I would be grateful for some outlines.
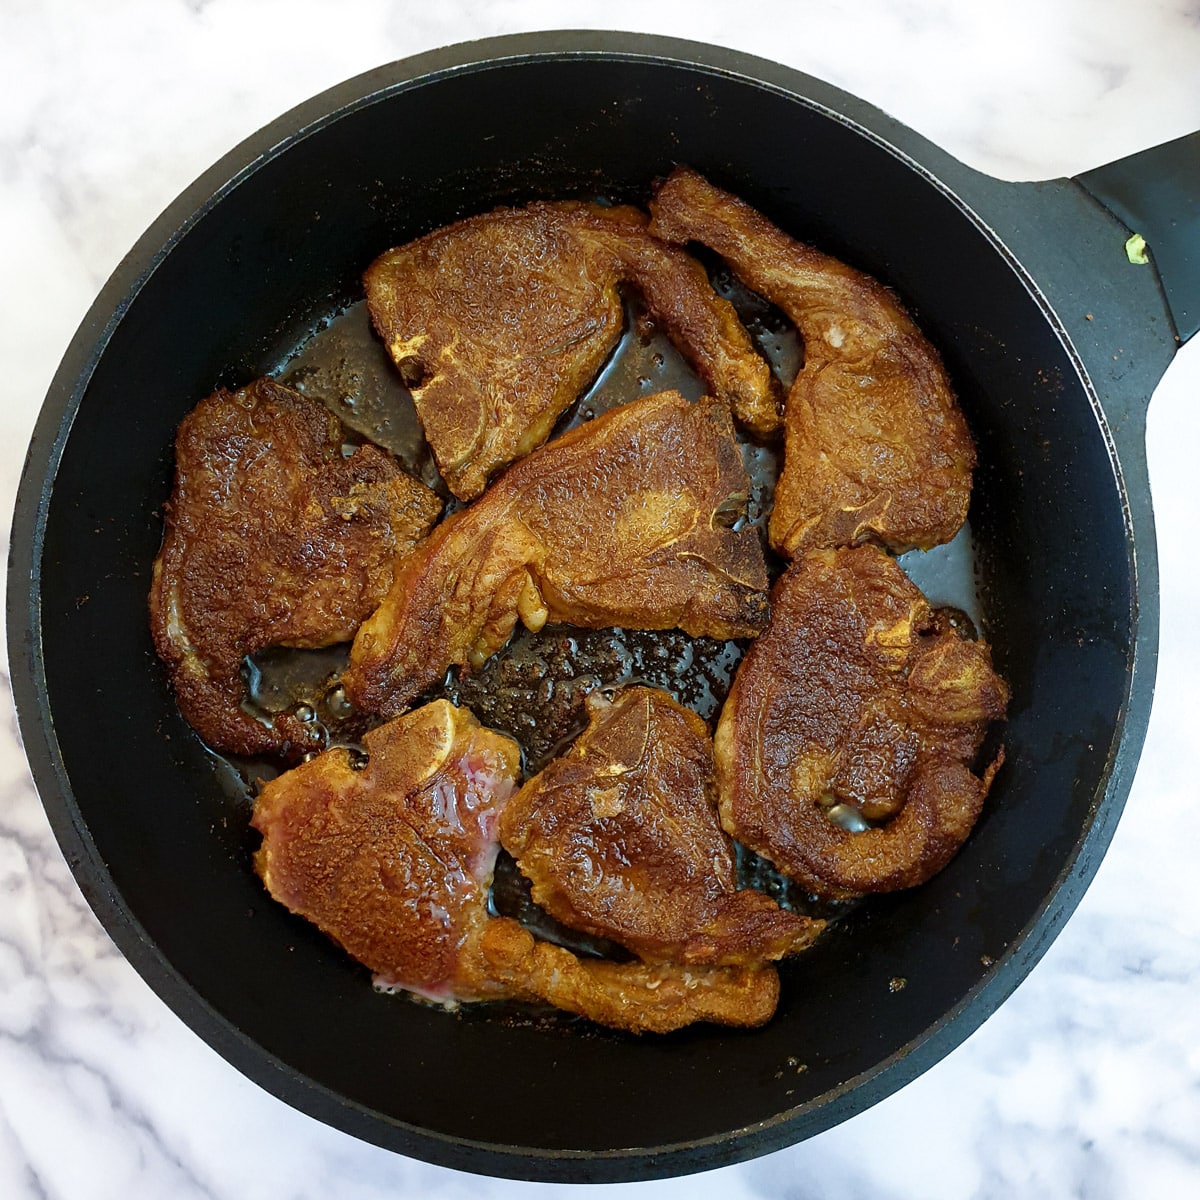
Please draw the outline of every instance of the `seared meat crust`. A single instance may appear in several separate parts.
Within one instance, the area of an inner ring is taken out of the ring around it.
[[[201,402],[181,423],[176,437],[176,473],[161,550],[155,562],[150,600],[151,628],[158,653],[168,667],[180,711],[212,747],[239,754],[281,753],[294,758],[320,744],[313,728],[289,714],[279,714],[269,727],[240,708],[245,690],[240,671],[243,658],[272,645],[317,647],[349,640],[391,585],[394,559],[426,534],[442,508],[435,494],[402,471],[385,452],[365,444],[344,455],[341,425],[323,406],[265,377],[236,392],[219,391]]]
[[[443,676],[450,666],[478,665],[507,641],[519,617],[535,631],[549,619],[587,627],[681,628],[693,636],[752,637],[766,624],[766,569],[756,531],[729,527],[749,487],[726,407],[710,399],[692,403],[669,391],[631,402],[565,434],[512,467],[476,503],[446,519],[431,536],[398,564],[395,580],[384,604],[359,630],[343,682],[352,700],[365,711],[394,716]]]
[[[784,910],[761,892],[737,889],[731,844],[720,826],[716,805],[712,742],[704,722],[665,693],[645,686],[624,689],[611,703],[595,692],[587,700],[590,723],[571,749],[527,783],[505,809],[500,826],[501,841],[533,885],[533,899],[560,922],[591,935],[617,941],[646,961],[747,966],[805,949],[825,924]]]
[[[537,941],[515,921],[488,915],[487,895],[498,849],[496,825],[516,785],[520,754],[515,742],[480,726],[473,716],[443,699],[370,731],[363,741],[369,759],[359,766],[347,748],[328,750],[264,785],[251,822],[264,836],[254,864],[272,897],[311,921],[373,971],[379,984],[407,990],[439,1003],[509,998],[542,1001],[621,1030],[665,1032],[701,1020],[753,1026],[770,1018],[778,998],[778,977],[770,966],[708,969],[578,959],[566,949]]]
[[[689,168],[677,168],[655,193],[651,231],[674,243],[700,242],[720,254],[743,283],[778,306],[795,323],[804,341],[804,363],[789,392],[785,410],[785,457],[770,523],[771,545],[790,558],[810,549],[876,541],[897,552],[949,541],[967,518],[975,449],[940,358],[892,292],[871,277],[787,236],[743,201],[715,187]]]
[[[368,761],[359,767],[348,748],[331,749],[266,783],[256,802],[251,825],[265,836],[254,863],[272,897],[314,923],[374,972],[382,983],[436,999],[476,999],[504,992],[464,970],[464,949],[488,919],[486,900],[497,853],[496,820],[516,788],[520,751],[515,741],[480,726],[471,713],[442,699],[368,732],[363,739]]]
[[[992,668],[988,647],[937,627],[925,598],[890,557],[874,547],[810,552],[791,566],[772,591],[770,627],[747,652],[721,715],[714,743],[722,822],[729,833],[816,894],[837,898],[915,886],[940,871],[960,847],[977,819],[1002,754],[978,777],[969,769],[990,722],[1004,717],[1009,689]],[[874,826],[854,833],[833,818],[848,811]]]
[[[551,943],[537,941],[515,921],[503,917],[489,922],[478,942],[485,977],[505,981],[516,997],[544,1002],[610,1027],[633,1033],[667,1033],[699,1021],[742,1027],[761,1026],[774,1015],[780,988],[778,973],[770,964],[727,967],[691,967],[669,963],[617,962],[580,958]]]
[[[691,257],[647,234],[648,218],[637,209],[568,202],[531,204],[521,209],[500,209],[452,224],[380,256],[364,274],[368,305],[375,327],[411,388],[417,411],[444,480],[461,500],[479,496],[492,473],[543,443],[560,415],[592,379],[621,335],[624,313],[617,285],[626,279],[642,290],[648,309],[695,367],[710,390],[754,430],[764,432],[778,424],[778,388],[728,303],[715,295],[702,268]]]

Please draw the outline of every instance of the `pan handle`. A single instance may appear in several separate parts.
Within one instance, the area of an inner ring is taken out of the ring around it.
[[[1114,215],[1131,233],[1126,249],[1132,262],[1140,262],[1147,249],[1158,271],[1180,343],[1185,342],[1200,330],[1200,130],[1078,175],[1074,181]]]

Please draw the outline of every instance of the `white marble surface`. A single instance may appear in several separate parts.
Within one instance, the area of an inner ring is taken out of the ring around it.
[[[105,277],[152,218],[209,163],[271,117],[338,80],[388,60],[469,37],[540,28],[622,28],[689,36],[776,58],[867,97],[977,167],[1014,180],[1067,174],[1200,127],[1200,7],[1195,0],[1015,0],[988,6],[941,0],[743,0],[735,5],[527,0],[427,4],[301,0],[0,0],[0,277],[4,284],[0,342],[0,508],[10,511],[29,430],[59,357]],[[1196,528],[1195,448],[1200,445],[1200,339],[1177,356],[1150,407],[1149,449],[1162,569],[1162,650],[1155,715],[1126,814],[1093,887],[1046,958],[994,1018],[932,1071],[872,1110],[797,1148],[691,1179],[596,1189],[638,1196],[943,1198],[1196,1197],[1200,1192],[1200,914],[1194,895],[1200,791],[1195,764],[1195,715],[1200,709],[1200,574],[1192,538]],[[307,1198],[560,1196],[578,1189],[483,1180],[406,1160],[319,1125],[251,1085],[179,1022],[116,952],[76,889],[38,805],[6,700],[0,727],[0,1196],[7,1198]]]

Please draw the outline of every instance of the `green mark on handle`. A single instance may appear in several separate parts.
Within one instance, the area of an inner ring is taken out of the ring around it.
[[[1134,233],[1125,241],[1125,252],[1130,263],[1139,265],[1149,263],[1149,259],[1147,243],[1141,234]]]

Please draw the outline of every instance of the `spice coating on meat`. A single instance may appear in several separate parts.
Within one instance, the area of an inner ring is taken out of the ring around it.
[[[579,958],[559,946],[537,940],[515,921],[502,917],[487,924],[479,941],[479,953],[485,977],[506,981],[515,996],[547,1003],[604,1025],[634,1033],[666,1033],[700,1021],[748,1028],[766,1023],[774,1014],[780,991],[778,972],[769,964],[727,967],[691,967],[670,963],[617,962]]]
[[[716,395],[755,431],[765,432],[778,424],[777,387],[730,306],[713,292],[703,269],[685,253],[649,235],[646,215],[633,208],[567,202],[536,203],[521,209],[503,209],[462,220],[381,255],[368,269],[364,279],[371,319],[412,392],[417,411],[443,477],[459,499],[470,500],[482,493],[492,473],[544,443],[558,418],[595,375],[621,335],[624,312],[617,284],[629,280],[642,291],[647,307]]]
[[[749,488],[726,406],[708,399],[693,404],[668,391],[623,405],[564,435],[512,466],[476,503],[446,519],[425,542],[398,563],[392,589],[378,611],[359,630],[343,682],[351,699],[363,710],[394,716],[443,676],[450,666],[478,665],[507,641],[519,617],[535,631],[548,621],[595,627],[650,629],[682,628],[691,635],[723,639],[754,636],[765,625],[767,576],[760,543],[753,528],[730,528]]]
[[[265,837],[254,864],[272,896],[319,927],[375,973],[380,983],[437,999],[476,999],[503,992],[474,977],[463,978],[463,948],[487,919],[486,900],[497,853],[496,822],[505,802],[517,788],[519,749],[514,741],[480,726],[471,713],[439,700],[365,734],[366,763],[358,768],[349,749],[332,749],[266,783],[256,802],[252,823]]]
[[[254,864],[272,897],[309,920],[375,973],[377,983],[444,1004],[506,998],[543,1001],[610,1026],[635,1032],[672,1030],[699,1020],[755,1025],[770,1018],[778,997],[778,978],[770,967],[693,970],[683,966],[581,960],[563,948],[537,941],[515,921],[488,915],[487,895],[498,849],[497,822],[516,787],[520,754],[515,742],[480,726],[471,713],[442,700],[424,706],[366,734],[367,761],[359,767],[347,748],[328,750],[266,784],[256,802],[252,823],[264,836]]]
[[[791,566],[771,591],[772,623],[747,653],[721,715],[715,740],[721,816],[727,831],[816,894],[837,898],[921,884],[946,865],[972,829],[1002,755],[978,778],[969,768],[990,722],[1004,717],[1009,689],[992,668],[988,647],[937,627],[926,600],[890,556],[873,547],[810,552]],[[831,817],[831,810],[878,824],[854,833]]]
[[[182,422],[177,433],[175,483],[167,508],[163,544],[155,562],[149,607],[156,649],[168,667],[181,713],[212,747],[239,754],[280,753],[293,758],[319,745],[318,733],[293,715],[281,712],[269,726],[241,708],[245,688],[240,672],[244,657],[274,645],[314,648],[348,640],[384,597],[392,581],[394,558],[424,536],[442,509],[438,496],[403,472],[384,451],[365,444],[344,455],[341,425],[323,406],[269,379],[260,379],[236,392],[219,391],[201,402]]]
[[[770,522],[771,545],[790,558],[810,549],[877,541],[896,552],[948,542],[966,519],[975,457],[973,443],[938,354],[890,290],[871,277],[786,235],[751,207],[686,168],[677,168],[655,193],[651,230],[670,242],[699,242],[720,254],[743,283],[778,306],[795,323],[804,341],[804,364],[791,387],[784,412],[785,458]]]
[[[615,940],[645,960],[718,965],[748,965],[801,951],[815,939],[825,924],[781,909],[771,898],[752,890],[737,890],[731,842],[721,828],[716,805],[712,742],[704,721],[663,692],[644,687],[623,689],[611,703],[595,692],[587,700],[590,723],[569,752],[553,761],[508,804],[500,824],[501,841],[533,885],[533,899],[560,922],[594,936]]]

